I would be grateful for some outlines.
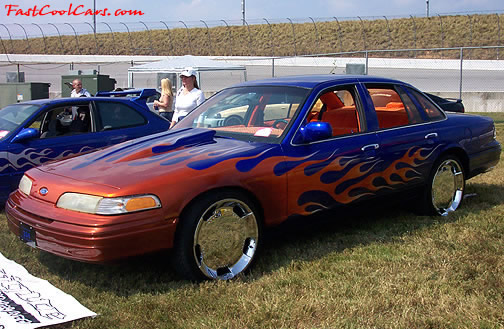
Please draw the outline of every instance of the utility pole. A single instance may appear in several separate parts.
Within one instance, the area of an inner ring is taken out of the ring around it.
[[[242,7],[242,25],[245,26],[245,0],[243,0],[241,1]]]
[[[426,16],[429,17],[429,0],[426,0]]]
[[[96,11],[96,0],[93,0],[93,24],[94,34],[96,34],[96,13],[95,15]]]

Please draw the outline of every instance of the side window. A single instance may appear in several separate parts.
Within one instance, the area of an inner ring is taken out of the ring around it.
[[[423,121],[422,117],[415,105],[405,92],[399,88],[397,89],[391,85],[365,85],[373,102],[377,117],[379,128],[384,129],[403,126],[413,124],[422,123]]]
[[[73,135],[90,132],[92,130],[91,115],[88,103],[76,106],[72,106],[58,107],[41,114],[30,124],[29,128],[34,128],[39,130],[41,138],[49,138]]]
[[[97,118],[98,116],[97,130],[99,131],[117,129],[122,128],[138,126],[146,124],[146,119],[139,113],[135,110],[126,105],[121,103],[109,102],[96,102],[97,108]]]
[[[359,112],[356,106],[355,92],[354,87],[350,86],[322,93],[313,106],[307,117],[307,122],[319,121],[328,123],[331,125],[333,136],[339,136],[361,132],[363,129],[361,128]]]
[[[425,112],[430,121],[438,121],[444,119],[444,116],[442,112],[430,101],[424,96],[415,90],[408,88],[408,92],[414,96],[422,108]]]

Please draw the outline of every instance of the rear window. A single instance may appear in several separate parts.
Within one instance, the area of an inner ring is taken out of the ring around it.
[[[429,119],[429,121],[438,121],[444,119],[444,114],[428,99],[420,93],[415,90],[408,88],[408,92],[410,92],[416,99],[425,113]]]

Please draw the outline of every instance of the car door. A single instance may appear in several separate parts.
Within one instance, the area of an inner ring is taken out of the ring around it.
[[[433,163],[439,153],[440,140],[438,134],[434,129],[424,111],[418,106],[418,102],[412,99],[402,86],[391,84],[376,84],[368,83],[364,84],[368,99],[374,106],[374,115],[371,119],[373,128],[376,132],[379,146],[378,155],[382,160],[382,180],[387,192],[393,192],[423,184],[428,176]]]
[[[332,129],[332,136],[328,138],[311,143],[286,146],[286,152],[289,156],[285,166],[288,177],[288,203],[289,215],[300,214],[304,215],[312,213],[339,205],[348,204],[374,195],[381,189],[373,183],[380,175],[380,160],[377,155],[378,139],[375,133],[367,129],[366,110],[361,102],[356,86],[352,84],[322,91],[307,113],[303,126],[311,122],[326,122],[330,124]]]
[[[96,125],[96,138],[104,141],[104,145],[110,145],[115,144],[152,133],[158,132],[164,127],[160,126],[159,128],[149,127],[149,121],[145,113],[130,106],[125,102],[109,100],[95,100],[93,109]],[[168,129],[168,124],[165,124],[166,129]],[[162,122],[165,120],[158,120]]]
[[[95,127],[92,116],[91,106],[90,102],[85,100],[66,104],[62,103],[49,107],[37,116],[35,120],[27,124],[24,128],[31,128],[38,129],[40,137],[16,142],[11,142],[8,146],[8,154],[9,162],[14,166],[13,178],[11,181],[11,190],[15,189],[24,172],[29,169],[52,160],[60,159],[92,150],[103,145],[103,141],[96,140],[92,137]],[[80,117],[77,116],[79,111]],[[76,125],[77,121],[80,125]]]
[[[0,116],[0,201],[5,201],[12,190],[11,188],[13,175],[16,171],[14,164],[10,163],[9,158],[9,148],[10,142],[23,128],[24,123],[30,120],[31,117],[35,117],[40,109],[42,105],[34,104],[28,104],[19,103],[9,105],[1,109]]]

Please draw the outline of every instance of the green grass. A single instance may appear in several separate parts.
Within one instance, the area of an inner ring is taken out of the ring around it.
[[[329,214],[311,224],[301,226],[287,225],[269,232],[263,252],[249,275],[227,282],[205,282],[197,284],[179,280],[168,265],[168,254],[163,253],[141,257],[111,265],[95,265],[73,262],[26,246],[8,231],[4,214],[0,222],[0,250],[7,257],[26,267],[29,272],[50,282],[100,315],[94,319],[86,319],[63,325],[59,328],[310,328],[504,328],[504,320],[504,164],[502,161],[495,170],[467,181],[467,194],[477,194],[465,200],[461,208],[447,217],[421,217],[399,207],[376,207],[370,212],[341,215]],[[504,114],[490,114],[497,121],[498,140],[504,144]]]
[[[50,54],[96,54],[119,55],[203,55],[224,56],[228,55],[241,56],[285,56],[390,49],[441,48],[468,46],[493,46],[500,45],[499,34],[499,20],[502,21],[502,14],[488,14],[486,15],[467,15],[426,17],[389,19],[387,24],[386,19],[364,20],[362,24],[359,20],[317,22],[316,27],[311,23],[290,24],[286,23],[270,24],[253,24],[249,26],[219,26],[208,29],[204,28],[175,28],[136,32],[98,33],[95,38],[93,34],[78,35],[77,41],[74,35],[61,37],[49,36],[45,38],[31,38],[30,41],[1,39],[0,51],[9,53]],[[496,59],[498,55],[497,49],[481,50],[465,50],[465,57],[473,59]],[[421,51],[414,54],[419,58],[459,58],[459,50],[438,52]],[[402,52],[393,54],[394,57],[413,57],[413,52]],[[369,56],[390,56],[387,54],[372,54]]]

